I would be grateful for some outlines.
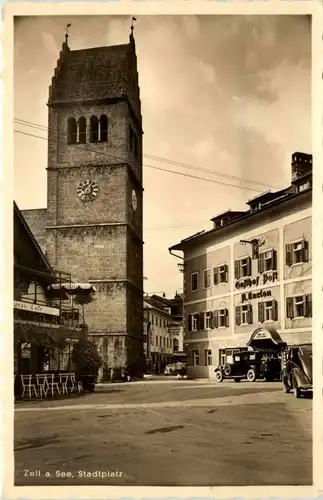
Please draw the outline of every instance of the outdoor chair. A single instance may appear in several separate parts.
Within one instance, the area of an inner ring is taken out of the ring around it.
[[[60,387],[63,395],[68,393],[69,392],[68,389],[69,373],[61,373],[59,376],[60,383]]]
[[[82,392],[83,388],[83,386],[81,381],[76,381],[75,373],[71,373],[70,375],[71,387],[71,392],[77,392],[75,391]]]
[[[52,397],[54,396],[55,392],[55,391],[59,394],[61,394],[59,384],[58,379],[56,378],[54,373],[47,375],[47,381]]]
[[[28,393],[30,398],[32,397],[32,393],[34,393],[37,398],[38,396],[38,392],[36,386],[34,377],[31,374],[27,375],[21,375],[21,380],[23,392],[22,390],[22,398],[24,397],[26,390]]]
[[[36,374],[36,383],[40,393],[40,397],[44,396],[47,397],[47,393],[49,389],[49,386],[46,374]]]

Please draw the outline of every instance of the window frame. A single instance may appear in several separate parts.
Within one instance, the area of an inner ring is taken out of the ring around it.
[[[198,291],[199,287],[198,289],[198,277],[199,273],[197,272],[193,272],[192,274],[191,272],[190,278],[191,292],[195,292]],[[193,276],[195,277],[196,275],[196,288],[193,289]]]
[[[211,268],[207,268],[203,270],[203,288],[206,289],[210,288],[211,286]],[[208,277],[208,281],[207,279],[208,284],[206,284],[206,277]]]
[[[212,311],[205,311],[204,314],[204,329],[207,330],[211,330],[212,328]],[[207,324],[209,321],[209,326],[207,326]]]
[[[227,308],[220,308],[222,309],[218,309],[218,328],[225,328],[226,326]],[[223,324],[221,324],[221,322],[223,319]]]
[[[204,360],[205,366],[212,366],[212,361],[213,363],[212,356],[212,349],[205,349],[204,352]]]
[[[193,361],[193,366],[200,366],[200,361],[199,350],[194,350],[192,351]]]

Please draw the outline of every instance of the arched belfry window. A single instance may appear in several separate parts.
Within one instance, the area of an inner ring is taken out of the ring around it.
[[[107,142],[108,140],[108,119],[106,115],[101,115],[100,120],[100,141],[103,142]]]
[[[99,130],[98,123],[98,118],[95,116],[91,116],[90,121],[90,142],[97,142],[98,140],[98,134]]]
[[[79,143],[83,143],[82,144],[86,143],[86,119],[83,115],[82,117],[80,117],[78,121],[79,135]]]
[[[77,140],[77,124],[75,118],[72,118],[72,117],[68,119],[68,144],[76,144]]]

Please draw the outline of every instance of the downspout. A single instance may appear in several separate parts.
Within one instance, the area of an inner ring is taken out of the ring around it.
[[[185,331],[184,333],[185,316],[184,301],[185,295],[184,272],[184,268],[183,269],[183,297],[182,314],[183,318],[182,322],[183,326],[182,325],[183,331],[182,329],[183,335],[183,351],[184,349],[184,341]],[[172,252],[172,248],[169,248],[169,254],[180,259],[184,261],[184,257],[178,255]],[[182,265],[184,266],[184,264]]]
[[[172,253],[172,248],[169,248],[169,251],[170,255],[171,255],[178,258],[182,260],[184,260],[184,257],[177,255],[174,253]]]

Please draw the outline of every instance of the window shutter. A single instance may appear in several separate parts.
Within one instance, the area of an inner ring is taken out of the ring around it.
[[[252,324],[253,322],[252,306],[250,303],[248,306],[248,324]]]
[[[273,300],[272,303],[272,319],[273,321],[277,321],[278,319],[278,302],[275,300]]]
[[[277,252],[276,250],[272,250],[272,270],[277,270]]]
[[[247,268],[248,272],[247,275],[250,276],[252,275],[252,261],[251,257],[248,257],[247,260],[248,263]]]
[[[235,261],[234,268],[235,266],[235,279],[240,279],[240,261],[238,260],[239,261]]]
[[[291,244],[287,244],[285,247],[286,261],[286,265],[291,266],[293,262],[292,255],[292,246]]]
[[[264,306],[265,306],[264,302],[259,302],[258,305],[258,321],[259,323],[263,323],[264,321]]]
[[[286,301],[286,314],[287,318],[292,319],[293,319],[294,315],[293,312],[294,307],[293,306],[294,303],[293,298],[287,298]]]
[[[302,261],[304,262],[308,262],[308,242],[304,239],[302,242]]]
[[[258,273],[260,274],[264,272],[264,255],[263,253],[259,255],[258,260]]]
[[[240,306],[238,306],[235,308],[236,324],[238,327],[241,323],[241,310]]]
[[[219,268],[217,267],[213,269],[214,285],[217,285],[219,281]]]
[[[307,296],[306,294],[306,317],[312,317],[312,294],[308,294]]]
[[[230,310],[226,309],[225,324],[226,327],[229,327],[229,311]]]
[[[225,282],[228,283],[229,281],[229,268],[227,264],[225,266]]]
[[[199,316],[199,328],[197,329],[201,330],[204,330],[205,326],[204,328],[204,313],[200,313]]]
[[[191,332],[192,330],[192,316],[190,313],[188,316],[188,331]]]
[[[213,317],[212,322],[213,328],[218,328],[218,311],[216,310],[214,310],[212,314]]]
[[[213,312],[211,311],[209,311],[210,316],[210,320],[209,324],[210,322],[210,327],[213,328],[214,328],[213,325]]]

